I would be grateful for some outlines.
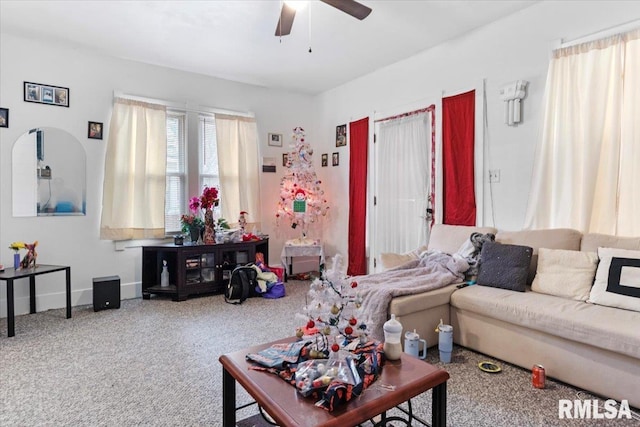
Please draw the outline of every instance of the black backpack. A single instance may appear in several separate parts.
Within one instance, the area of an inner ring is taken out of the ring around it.
[[[253,295],[255,287],[257,286],[257,272],[254,267],[248,266],[240,266],[233,269],[225,294],[225,300],[227,303],[240,304],[248,298]]]

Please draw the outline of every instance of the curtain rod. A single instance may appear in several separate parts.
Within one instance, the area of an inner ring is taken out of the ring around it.
[[[168,101],[160,99],[128,94],[118,91],[114,91],[114,97],[122,98],[137,101],[159,104],[167,107],[170,109],[175,109],[187,112],[234,115],[238,116],[255,118],[255,114],[252,112],[244,112],[218,108],[214,107],[203,106],[189,107],[187,103],[183,103]]]
[[[560,40],[560,44],[559,48],[564,48],[608,37],[616,34],[625,33],[640,27],[640,20],[636,20],[610,27],[569,41]]]
[[[375,123],[391,120],[410,116],[427,112],[435,108],[435,105],[431,104],[433,105],[428,106],[428,107],[396,115],[387,117],[385,118],[374,120],[374,124]]]

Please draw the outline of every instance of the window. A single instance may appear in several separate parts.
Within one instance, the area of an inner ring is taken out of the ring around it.
[[[188,202],[191,197],[201,194],[205,185],[210,187],[214,186],[220,188],[216,138],[215,117],[211,115],[174,111],[167,113],[167,155],[166,178],[165,225],[165,232],[168,234],[181,232],[180,216],[189,211]],[[198,128],[197,133],[188,131],[187,124],[191,119],[195,120],[197,114]],[[186,167],[190,158],[197,159],[197,167]],[[192,150],[198,150],[197,157],[189,154]]]
[[[215,118],[211,116],[200,115],[199,120],[199,179],[200,187],[202,190],[205,186],[212,187],[219,187],[219,173],[216,137]]]
[[[181,231],[180,216],[186,212],[186,194],[185,190],[187,181],[186,171],[185,114],[172,112],[167,112],[167,153],[165,207],[165,233],[172,233]]]

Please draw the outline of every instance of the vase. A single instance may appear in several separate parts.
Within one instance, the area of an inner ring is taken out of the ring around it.
[[[189,228],[191,242],[195,244],[199,240],[200,236],[200,227],[199,227],[194,226]]]
[[[211,209],[206,209],[204,218],[205,226],[204,237],[203,239],[205,244],[215,244],[215,233],[214,224],[213,213]]]
[[[19,269],[20,265],[20,255],[17,251],[15,254],[14,252],[14,269]]]

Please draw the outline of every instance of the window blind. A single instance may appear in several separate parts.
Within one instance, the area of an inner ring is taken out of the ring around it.
[[[169,233],[180,231],[181,227],[180,218],[182,214],[187,212],[188,207],[185,207],[185,185],[186,181],[185,154],[186,149],[185,142],[185,118],[184,114],[169,112],[167,114],[167,156],[166,179],[165,216],[165,232]]]
[[[216,132],[215,119],[213,115],[199,115],[199,126],[200,130],[199,134],[200,156],[200,180],[201,188],[208,187],[219,187],[219,174]]]

